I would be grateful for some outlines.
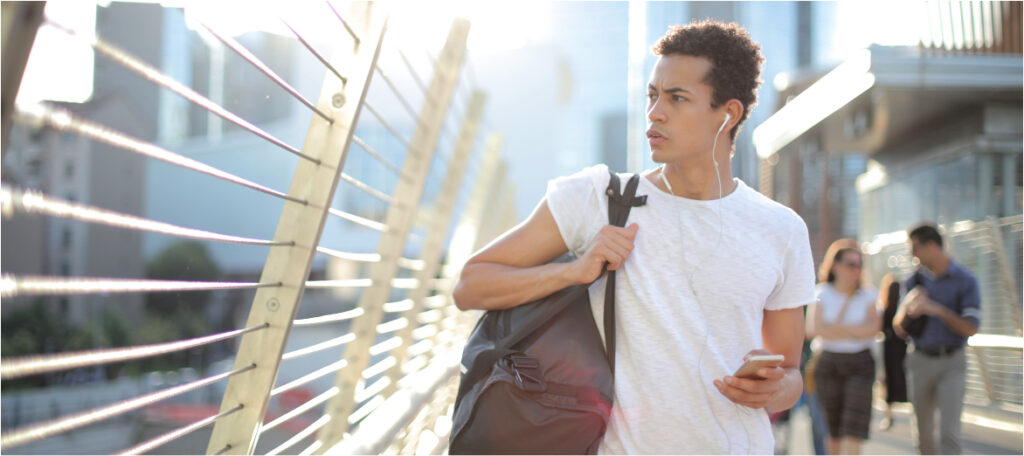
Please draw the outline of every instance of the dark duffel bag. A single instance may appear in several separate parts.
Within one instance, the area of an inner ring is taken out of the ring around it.
[[[461,382],[456,400],[449,450],[449,454],[592,454],[596,452],[606,428],[612,404],[615,343],[614,302],[615,271],[608,271],[604,313],[606,340],[602,340],[592,314],[587,285],[572,286],[542,299],[505,310],[486,312],[471,334],[463,352]],[[631,207],[643,205],[647,196],[634,197],[640,177],[633,174],[626,185],[625,196],[619,196],[619,178],[612,172],[607,194],[609,199],[609,224],[621,227],[625,225]]]

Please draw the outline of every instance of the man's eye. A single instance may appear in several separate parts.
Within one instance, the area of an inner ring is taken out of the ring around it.
[[[655,93],[648,93],[647,95],[647,99],[652,101],[657,98],[657,94]]]
[[[677,95],[673,97],[675,101],[685,101],[686,99],[684,97]]]

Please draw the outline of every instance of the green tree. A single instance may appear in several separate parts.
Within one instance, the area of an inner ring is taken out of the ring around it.
[[[146,297],[146,314],[140,328],[140,343],[156,343],[202,336],[208,334],[211,326],[206,319],[204,311],[212,293],[208,291],[191,291],[168,293],[149,293]],[[194,241],[183,241],[169,245],[146,264],[147,278],[163,280],[206,281],[215,281],[219,279],[220,270],[204,244]],[[189,361],[188,353],[175,353],[155,358],[146,364],[150,368],[180,368]],[[202,348],[200,353],[205,355],[206,349]]]

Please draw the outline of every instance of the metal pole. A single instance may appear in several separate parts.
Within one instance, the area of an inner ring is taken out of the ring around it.
[[[448,170],[442,182],[442,188],[437,197],[434,210],[430,212],[430,224],[420,259],[427,265],[415,275],[420,285],[410,293],[409,298],[414,305],[401,316],[411,323],[395,334],[402,339],[402,345],[394,349],[398,363],[389,372],[391,383],[383,393],[388,396],[395,391],[399,380],[402,376],[402,365],[409,360],[408,349],[412,342],[417,317],[424,307],[424,301],[432,289],[431,280],[436,277],[440,266],[443,245],[454,209],[454,203],[461,185],[470,153],[477,136],[486,98],[485,93],[474,90]]]
[[[370,277],[373,284],[362,293],[358,306],[366,312],[352,323],[352,332],[356,334],[356,340],[346,346],[344,358],[349,364],[336,376],[334,385],[341,392],[327,403],[325,414],[332,419],[318,434],[318,453],[328,450],[341,440],[349,426],[349,415],[354,411],[356,386],[370,362],[369,350],[376,338],[376,326],[382,321],[383,307],[392,292],[391,280],[397,272],[399,259],[416,215],[416,206],[420,199],[444,121],[464,58],[469,22],[457,18],[453,23],[426,95],[442,102],[435,104],[426,103],[421,107],[420,120],[411,140],[408,154],[403,164],[403,174],[410,177],[399,181],[393,193],[398,202],[389,206],[386,222],[389,230],[381,235],[377,251],[382,260],[370,266]]]
[[[311,267],[316,250],[353,134],[354,128],[378,57],[386,20],[380,9],[368,2],[355,2],[350,5],[349,16],[366,40],[353,52],[337,52],[332,60],[336,65],[352,71],[348,83],[344,84],[331,73],[325,76],[317,107],[332,114],[334,122],[329,122],[318,116],[312,118],[303,149],[304,153],[317,158],[320,164],[302,159],[297,163],[289,193],[309,203],[285,202],[274,238],[275,241],[293,241],[295,245],[271,247],[260,280],[283,283],[278,287],[257,290],[248,319],[251,325],[270,324],[266,330],[248,334],[242,338],[235,362],[236,367],[255,365],[255,369],[231,379],[221,403],[221,413],[242,404],[243,409],[218,421],[215,426],[207,449],[207,453],[250,454],[254,452],[272,388],[277,376],[285,346]]]

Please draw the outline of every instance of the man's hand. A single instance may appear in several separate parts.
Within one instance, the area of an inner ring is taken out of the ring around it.
[[[593,247],[580,258],[573,262],[569,272],[573,277],[573,281],[580,284],[584,284],[592,282],[600,276],[603,266],[607,261],[609,272],[621,269],[634,247],[634,242],[638,229],[638,225],[634,223],[624,228],[607,225],[598,232]]]
[[[928,315],[937,316],[941,310],[940,306],[929,299],[927,292],[922,286],[917,286],[907,295],[909,297],[906,314],[911,317],[917,317],[923,315]]]
[[[758,378],[740,378],[732,376],[726,376],[713,382],[722,394],[735,403],[756,409],[765,407],[779,390],[781,380],[786,376],[786,370],[780,366],[772,368],[762,368],[757,371]],[[755,355],[771,355],[769,351],[761,349],[751,351],[744,357],[744,361]]]

